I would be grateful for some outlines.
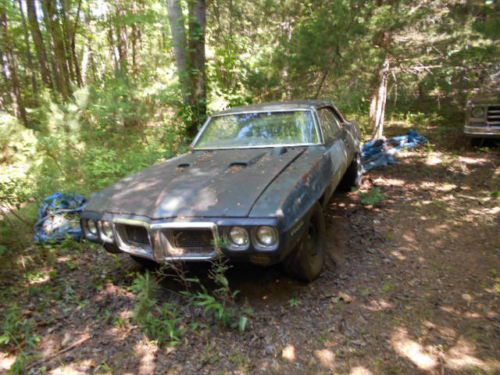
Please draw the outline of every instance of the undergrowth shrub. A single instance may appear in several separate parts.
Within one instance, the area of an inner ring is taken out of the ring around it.
[[[22,313],[21,309],[16,305],[12,305],[6,312],[2,322],[0,334],[0,347],[14,347],[20,350],[27,346],[29,347],[33,347],[40,341],[40,337],[34,334],[33,324],[31,320],[25,318]]]
[[[132,286],[132,290],[137,296],[134,312],[134,319],[144,330],[145,334],[151,339],[157,341],[159,345],[166,344],[175,345],[179,342],[182,332],[181,319],[176,305],[169,303],[159,304],[156,298],[159,288],[155,279],[151,277],[150,273],[148,271],[143,275],[138,275],[134,281]]]
[[[160,344],[177,345],[182,337],[189,329],[196,330],[201,327],[218,326],[235,329],[242,333],[247,329],[253,312],[250,307],[239,305],[236,300],[239,291],[233,291],[225,274],[229,267],[226,261],[219,260],[214,262],[208,276],[215,285],[214,289],[207,288],[198,278],[188,278],[184,270],[174,265],[170,265],[161,269],[157,275],[161,278],[174,274],[183,287],[178,300],[164,303],[159,302],[159,296],[160,286],[154,277],[148,272],[138,275],[133,282],[131,289],[136,295],[136,299],[134,311],[134,321],[139,324],[149,338],[156,341]]]
[[[213,319],[224,326],[239,330],[241,332],[245,331],[249,322],[249,317],[252,313],[251,308],[241,308],[236,302],[236,298],[239,293],[238,290],[232,292],[226,274],[229,267],[227,260],[218,260],[213,262],[208,277],[217,285],[213,291],[209,291],[198,279],[191,279],[198,285],[201,290],[197,292],[192,292],[188,291],[184,292],[191,304],[196,307],[201,308],[205,317]]]

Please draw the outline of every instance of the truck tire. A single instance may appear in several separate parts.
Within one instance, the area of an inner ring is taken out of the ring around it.
[[[307,230],[303,237],[285,261],[284,264],[285,271],[291,276],[305,282],[310,282],[316,279],[321,273],[323,269],[325,260],[325,252],[324,248],[326,233],[325,224],[325,220],[320,203],[315,203],[307,225]]]
[[[362,181],[362,167],[361,158],[358,152],[349,166],[346,171],[342,179],[339,184],[338,189],[342,191],[351,191],[352,188],[356,188],[360,186]]]

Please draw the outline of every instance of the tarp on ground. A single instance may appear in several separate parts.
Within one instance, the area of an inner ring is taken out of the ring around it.
[[[39,210],[38,219],[35,225],[35,241],[40,243],[51,242],[59,242],[69,237],[79,241],[82,237],[82,233],[80,225],[80,214],[84,207],[87,200],[84,196],[76,194],[69,194],[60,192],[56,192],[44,200]]]
[[[363,144],[362,149],[362,162],[364,171],[367,171],[398,163],[396,156],[397,152],[403,149],[412,149],[428,143],[427,138],[414,130],[410,130],[406,135],[398,136],[386,139],[379,139],[370,141]]]

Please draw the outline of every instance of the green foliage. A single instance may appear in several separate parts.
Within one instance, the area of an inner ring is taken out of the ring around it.
[[[0,347],[15,347],[20,350],[26,346],[33,347],[39,342],[40,337],[34,334],[32,322],[24,317],[20,308],[16,305],[12,305],[6,312],[1,326],[0,337]]]
[[[175,345],[179,342],[182,332],[180,326],[181,320],[175,304],[165,303],[159,307],[156,297],[159,288],[157,283],[147,271],[144,275],[138,275],[134,281],[131,289],[135,293],[137,298],[134,313],[134,320],[141,325],[149,338],[156,341],[161,345],[166,344]]]
[[[371,205],[375,206],[379,204],[384,201],[386,197],[382,192],[380,187],[374,187],[367,192],[360,192],[361,202],[364,205]]]
[[[143,329],[146,335],[160,344],[177,345],[188,327],[194,331],[207,326],[204,321],[191,321],[189,325],[182,317],[182,309],[194,310],[199,311],[188,315],[195,316],[201,316],[209,321],[214,321],[224,327],[228,327],[243,332],[247,330],[253,313],[250,308],[238,306],[235,299],[239,292],[231,290],[225,274],[228,268],[227,261],[215,261],[209,274],[210,279],[216,284],[215,290],[210,290],[196,278],[186,278],[182,270],[174,270],[181,283],[186,288],[181,293],[183,300],[174,302],[164,303],[159,303],[159,285],[149,272],[137,275],[130,289],[136,294],[136,301],[134,311],[134,319]],[[199,290],[195,292],[190,290],[194,286]]]
[[[218,322],[224,326],[239,330],[240,332],[244,332],[247,328],[249,321],[249,317],[252,313],[251,309],[242,308],[238,306],[235,300],[240,291],[232,291],[227,278],[226,273],[229,268],[227,260],[218,260],[213,262],[211,269],[209,272],[209,278],[216,284],[216,288],[211,292],[195,278],[194,282],[199,284],[201,291],[195,293],[185,292],[193,306],[201,308],[206,317],[212,317]]]
[[[32,357],[23,352],[16,356],[16,359],[14,363],[7,373],[9,375],[22,375],[26,373],[26,368],[32,360]]]
[[[139,274],[134,280],[131,289],[136,295],[137,299],[134,311],[134,315],[136,319],[140,319],[149,311],[150,311],[157,301],[156,302],[155,296],[158,290],[158,286],[155,280],[151,276],[151,275],[148,271],[143,275]]]

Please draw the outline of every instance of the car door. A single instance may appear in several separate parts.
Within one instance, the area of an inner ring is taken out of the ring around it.
[[[333,189],[335,188],[340,181],[348,165],[348,151],[346,147],[346,143],[343,139],[342,129],[340,123],[336,120],[332,107],[324,107],[317,110],[320,124],[322,131],[327,154],[329,158],[332,172],[332,178],[331,182]]]

